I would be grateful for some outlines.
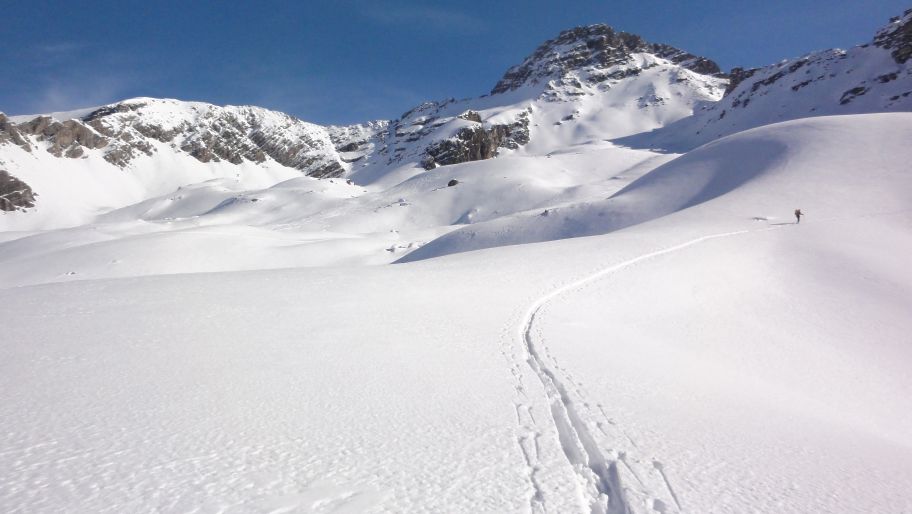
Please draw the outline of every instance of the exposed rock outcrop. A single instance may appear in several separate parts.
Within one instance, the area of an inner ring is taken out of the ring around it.
[[[455,164],[492,158],[496,156],[499,148],[516,149],[529,142],[529,110],[522,112],[513,124],[494,124],[486,127],[481,123],[481,119],[477,112],[469,111],[467,118],[460,115],[461,119],[478,120],[476,126],[460,129],[454,137],[437,142],[427,147],[425,151],[425,157],[422,161],[422,166],[426,169],[432,169],[438,166]]]
[[[727,95],[736,89],[740,83],[754,75],[760,68],[754,68],[748,69],[737,67],[731,70],[729,74],[729,81],[724,94]]]
[[[900,16],[892,18],[887,26],[881,29],[875,36],[873,44],[879,47],[886,49],[891,50],[891,55],[898,64],[905,64],[912,56],[912,9],[908,9]]]
[[[621,77],[604,71],[611,67],[632,63],[634,53],[649,53],[700,74],[722,76],[721,70],[715,62],[667,45],[650,43],[637,35],[618,31],[603,23],[584,27],[579,27],[561,32],[557,38],[547,41],[541,45],[519,65],[510,68],[492,90],[491,94],[505,93],[529,84],[535,84],[549,80],[561,80],[569,71],[586,69],[590,81],[596,82]],[[622,74],[636,71],[617,70]]]
[[[32,146],[27,139],[23,137],[17,126],[13,123],[2,113],[0,113],[0,145],[11,143],[16,144],[26,151],[31,152],[32,150]]]
[[[108,138],[104,137],[88,126],[77,120],[69,120],[61,122],[47,116],[40,116],[24,123],[20,123],[17,127],[21,133],[36,136],[38,141],[46,141],[50,143],[46,150],[57,157],[65,156],[71,158],[77,158],[82,156],[85,149],[95,149],[102,148],[108,145]]]
[[[487,159],[494,157],[501,140],[499,131],[485,129],[480,125],[475,127],[461,129],[454,138],[441,141],[427,148],[427,159],[422,163],[425,169],[432,169],[438,165],[447,165]]]
[[[912,55],[912,8],[899,17],[892,18],[889,24],[876,33],[872,43],[855,47],[847,51],[836,49],[817,52],[762,68],[747,69],[737,68],[732,70],[724,101],[719,105],[726,105],[719,117],[736,109],[745,109],[775,92],[780,106],[789,106],[788,102],[783,104],[792,93],[800,93],[803,103],[812,105],[810,112],[823,113],[822,109],[830,109],[829,98],[838,98],[838,106],[848,106],[857,102],[863,96],[885,100],[882,104],[877,100],[867,100],[875,103],[868,107],[862,107],[860,112],[869,112],[873,110],[902,110],[900,100],[905,98],[904,94],[912,90],[912,70],[907,63]],[[881,49],[889,51],[896,64],[878,74],[870,75],[871,70],[860,64],[873,58]],[[791,107],[796,112],[804,110],[802,105]],[[872,95],[872,91],[880,91],[879,95]],[[843,110],[834,113],[847,113],[852,112]],[[787,118],[785,112],[780,117]]]
[[[137,157],[153,155],[163,142],[175,150],[186,152],[201,162],[261,163],[270,158],[281,164],[315,177],[335,177],[344,173],[345,169],[326,129],[284,114],[255,107],[220,107],[208,104],[170,100],[136,99],[102,107],[79,119],[59,121],[47,116],[40,116],[26,122],[15,124],[0,116],[0,144],[12,142],[31,152],[32,146],[28,136],[38,143],[45,142],[47,151],[58,157],[79,158],[90,150],[103,149],[103,156],[110,163],[124,169]]]
[[[0,211],[9,211],[23,210],[34,207],[35,198],[36,194],[32,190],[26,183],[11,175],[6,170],[0,170]]]

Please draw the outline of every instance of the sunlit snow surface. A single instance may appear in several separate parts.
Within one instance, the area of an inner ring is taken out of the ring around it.
[[[519,155],[441,168],[384,190],[303,178],[244,188],[225,180],[199,184],[105,214],[92,224],[48,232],[2,232],[0,278],[0,512],[901,512],[912,511],[912,373],[912,279],[907,260],[912,251],[912,115],[900,113],[798,120],[735,134],[679,157],[591,142],[548,155]],[[439,257],[388,266],[352,266],[387,263],[402,258]],[[791,211],[800,206],[807,216],[796,225]]]

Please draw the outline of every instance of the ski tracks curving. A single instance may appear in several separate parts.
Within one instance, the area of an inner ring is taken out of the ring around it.
[[[640,507],[660,513],[682,512],[683,508],[662,463],[655,459],[637,459],[620,450],[602,450],[591,428],[597,429],[604,440],[614,440],[634,451],[639,450],[632,438],[609,417],[603,405],[597,404],[598,412],[594,412],[586,401],[581,385],[573,381],[572,376],[553,362],[536,327],[536,321],[547,304],[562,295],[641,262],[684,249],[710,240],[775,229],[771,227],[759,230],[743,230],[705,235],[680,244],[644,254],[607,267],[573,282],[557,288],[537,299],[529,308],[519,324],[519,339],[523,359],[527,367],[538,379],[544,391],[561,451],[576,475],[576,484],[584,509],[595,514],[631,514],[640,511]],[[529,506],[533,513],[549,511],[542,485],[537,477],[541,467],[539,456],[541,430],[536,427],[536,420],[522,378],[524,374],[514,352],[510,352],[511,367],[520,401],[515,404],[518,433],[517,440],[527,466],[532,492]],[[621,475],[632,479],[636,484],[624,485]],[[600,416],[604,421],[593,421]]]

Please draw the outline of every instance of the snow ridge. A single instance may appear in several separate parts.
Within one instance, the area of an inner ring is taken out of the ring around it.
[[[638,147],[660,147],[677,152],[686,151],[721,137],[764,125],[806,117],[883,112],[907,112],[912,110],[912,8],[901,17],[896,17],[876,34],[873,41],[846,50],[832,49],[810,53],[800,57],[788,59],[765,67],[749,69],[736,68],[731,71],[731,80],[721,101],[703,104],[692,116],[662,127],[651,133],[636,135],[617,140],[622,144]]]

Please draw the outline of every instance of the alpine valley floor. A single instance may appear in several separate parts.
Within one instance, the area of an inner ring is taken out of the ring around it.
[[[306,240],[281,241],[288,222],[269,199],[289,192],[267,188],[263,202],[222,204],[216,187],[187,191],[188,211],[220,205],[218,224],[199,217],[135,221],[155,205],[134,206],[124,217],[60,230],[3,233],[0,280],[0,512],[496,512],[701,513],[912,512],[912,337],[912,277],[907,262],[912,249],[912,113],[818,117],[765,126],[720,139],[680,156],[596,145],[579,145],[576,157],[520,156],[439,168],[463,183],[436,192],[444,172],[407,180],[391,191],[350,194],[345,183],[324,183],[326,198],[348,198],[326,222],[340,230],[344,220],[375,220],[371,234],[387,233],[390,222],[419,232],[435,223],[414,221],[419,212],[442,219],[471,211],[468,198],[503,195],[523,158],[536,193],[476,201],[514,205],[514,214],[453,224],[404,255],[403,263],[371,266],[311,261],[297,268],[294,258],[308,256]],[[334,246],[360,264],[383,247]],[[185,232],[134,228],[170,222],[210,227]],[[630,160],[600,165],[604,156],[624,151]],[[595,181],[566,177],[611,168]],[[424,199],[443,193],[457,196],[443,203]],[[790,214],[798,206],[807,214],[799,225]]]

